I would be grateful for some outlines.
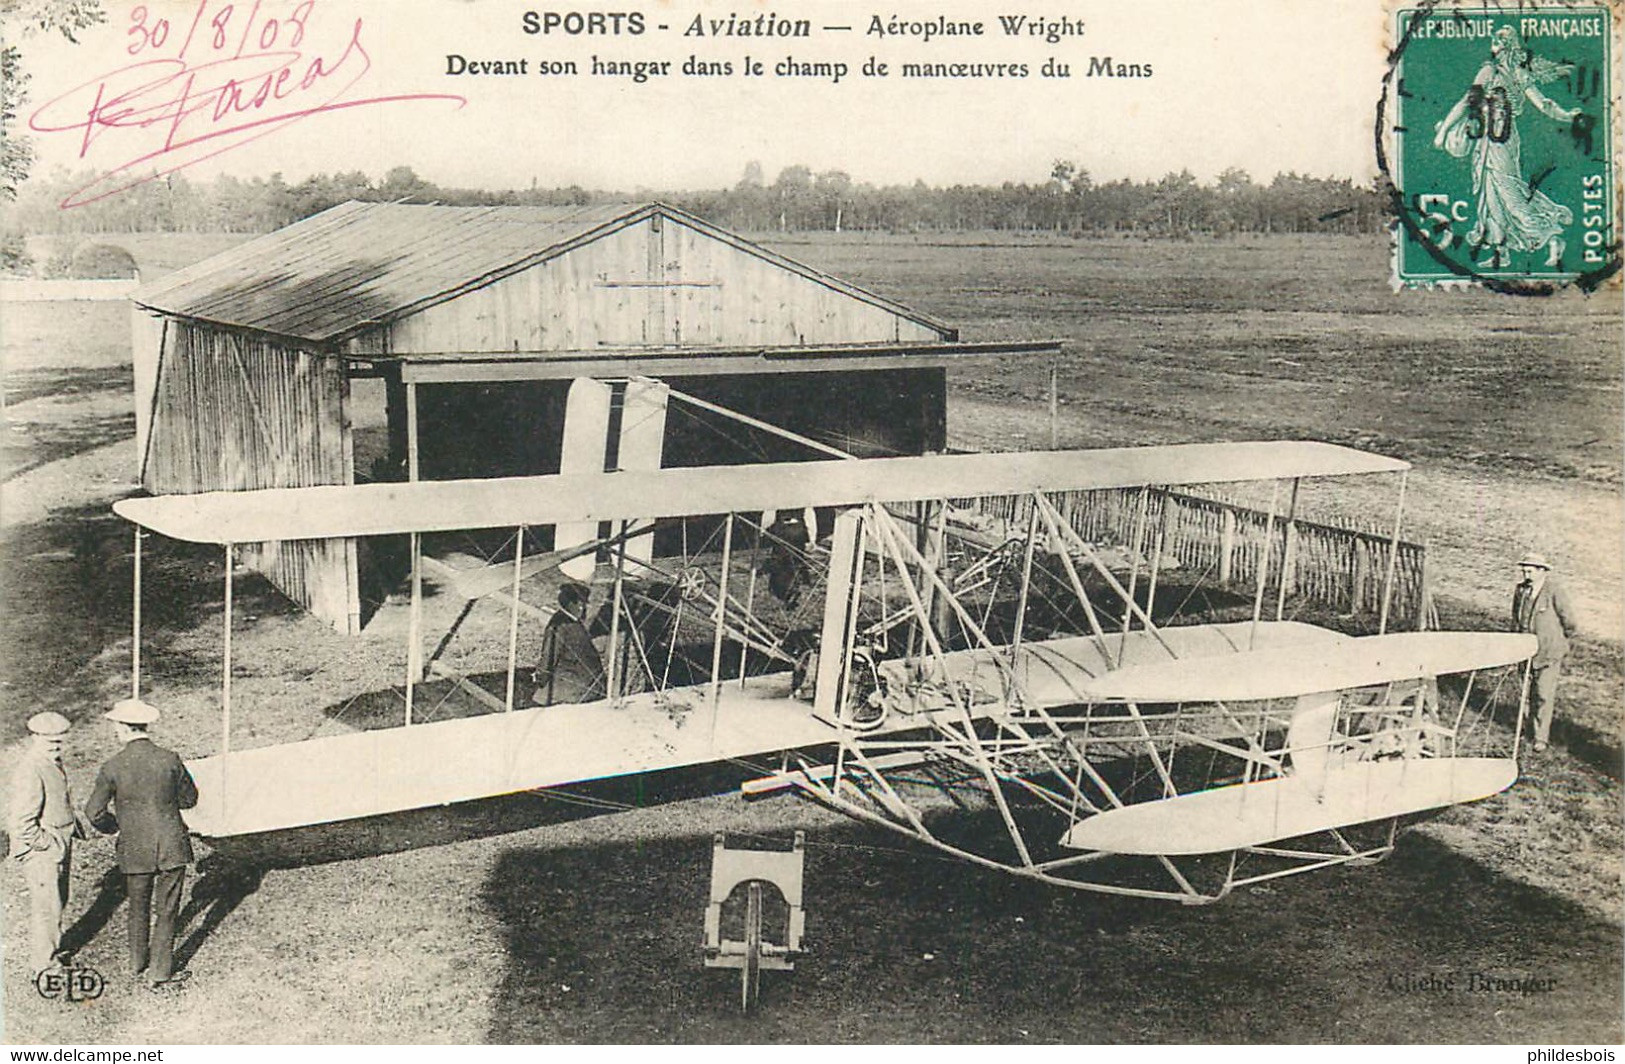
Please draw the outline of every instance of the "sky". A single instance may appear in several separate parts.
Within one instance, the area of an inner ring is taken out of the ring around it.
[[[900,0],[885,7],[843,2],[672,0],[550,7],[538,0],[158,0],[108,4],[108,21],[70,44],[50,34],[21,41],[31,82],[25,109],[40,166],[120,170],[131,177],[177,167],[196,179],[360,170],[376,177],[397,164],[449,186],[690,189],[731,186],[754,160],[769,179],[789,164],[840,170],[869,183],[987,184],[1046,180],[1054,159],[1072,159],[1099,180],[1152,178],[1183,168],[1205,181],[1234,166],[1264,181],[1280,170],[1368,181],[1375,173],[1371,131],[1384,71],[1384,23],[1380,4],[1367,0],[1195,0],[979,3]],[[688,36],[695,18],[725,23],[731,13],[737,24],[762,15],[809,20],[809,37]],[[1058,41],[1003,31],[1000,14],[1067,23]],[[450,58],[524,65],[525,74],[448,74]],[[959,64],[960,77],[903,77],[906,63]],[[563,16],[613,8],[628,17],[596,27]],[[1149,77],[1087,75],[1108,57],[1112,67],[1135,63]],[[730,66],[729,74],[684,75],[688,59]],[[640,82],[621,72],[640,62],[669,64]],[[983,35],[949,35],[948,24],[980,21]],[[542,74],[542,63],[574,63],[574,75]],[[1045,77],[1049,62],[1066,65],[1071,77]],[[1026,77],[989,76],[1001,67],[1025,69]],[[540,32],[525,33],[527,11]],[[745,74],[747,56],[763,72]]]

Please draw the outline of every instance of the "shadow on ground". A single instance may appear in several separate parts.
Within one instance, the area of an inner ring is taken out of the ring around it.
[[[133,576],[133,527],[100,503],[56,511],[48,520],[7,529],[0,557],[0,644],[9,651],[0,659],[0,680],[29,694],[28,712],[0,715],[0,741],[20,736],[28,713],[51,707],[78,721],[100,704],[99,672],[91,663],[110,648],[130,640]],[[144,672],[152,678],[218,676],[218,650],[196,653],[179,649],[190,633],[203,623],[219,623],[224,561],[218,548],[166,541],[159,551],[150,536],[142,552]],[[236,604],[239,615],[281,616],[297,612],[294,606],[257,573],[236,580]]]
[[[792,973],[764,973],[761,1007],[751,1017],[740,1014],[737,973],[700,966],[710,847],[709,836],[557,849],[516,849],[501,856],[484,889],[484,903],[499,921],[509,958],[486,1040],[491,1042],[956,1043],[1083,1042],[1465,1042],[1617,1041],[1621,1034],[1618,991],[1621,972],[1617,930],[1563,900],[1500,877],[1424,837],[1404,837],[1397,855],[1378,867],[1335,871],[1252,888],[1203,909],[1078,893],[1028,883],[910,849],[856,826],[821,831],[809,839],[806,874],[809,954]],[[1482,981],[1532,978],[1545,990],[1483,989]]]
[[[196,875],[189,880],[186,899],[177,921],[175,963],[177,969],[185,968],[207,939],[242,902],[259,888],[264,871],[249,864],[238,864],[211,858],[198,862]],[[127,899],[126,879],[115,866],[107,869],[96,885],[96,894],[91,903],[64,933],[61,948],[65,955],[72,957],[91,943],[108,927]]]

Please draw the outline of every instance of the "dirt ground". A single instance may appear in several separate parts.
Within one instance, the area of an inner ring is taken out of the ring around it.
[[[1533,545],[1553,556],[1578,601],[1581,625],[1555,746],[1509,793],[1413,824],[1387,862],[1256,886],[1214,906],[1192,909],[1057,891],[950,862],[791,798],[746,804],[731,792],[744,769],[679,772],[250,839],[204,860],[192,882],[181,954],[197,976],[186,994],[156,1002],[123,978],[120,892],[106,839],[84,844],[76,860],[69,943],[110,981],[103,998],[79,1006],[41,1000],[25,982],[20,880],[3,880],[7,1042],[1527,1042],[1618,1042],[1622,1036],[1620,707],[1622,703],[1621,411],[1618,301],[1496,301],[1471,292],[1424,304],[1386,291],[1378,241],[1199,247],[1113,242],[941,247],[841,239],[780,249],[964,325],[966,337],[1066,335],[1059,439],[1064,447],[1291,435],[1354,442],[1413,460],[1406,496],[1406,534],[1428,541],[1443,621],[1462,627],[1498,626],[1511,590],[1507,560]],[[128,686],[130,539],[107,506],[131,491],[134,472],[126,310],[118,304],[4,307],[5,479],[0,498],[0,737],[15,742],[28,714],[54,708],[85,724]],[[733,980],[698,963],[711,833],[780,840],[806,829],[810,953],[792,974],[767,974],[761,1011],[740,1017]],[[341,687],[394,681],[400,642],[381,629],[352,642],[324,630],[252,579],[243,581],[240,693],[324,727]],[[164,739],[188,755],[212,752],[217,724],[220,561],[177,550],[149,558],[146,632],[148,680],[165,698]],[[1047,445],[1046,366],[955,371],[949,412],[955,444],[993,449]],[[1307,514],[1391,521],[1395,486],[1375,482],[1314,495]],[[68,768],[82,795],[112,738],[87,726],[69,743]],[[187,257],[155,241],[167,266]]]

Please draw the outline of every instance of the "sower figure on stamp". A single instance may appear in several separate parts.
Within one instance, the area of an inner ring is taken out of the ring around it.
[[[1510,265],[1509,252],[1532,252],[1547,248],[1546,267],[1560,267],[1565,249],[1561,231],[1573,221],[1573,212],[1527,182],[1522,169],[1518,121],[1527,103],[1555,122],[1573,122],[1581,110],[1567,109],[1548,98],[1537,86],[1569,75],[1573,67],[1530,55],[1511,27],[1502,27],[1491,42],[1491,58],[1480,70],[1468,92],[1435,126],[1434,145],[1456,157],[1472,157],[1472,179],[1477,201],[1477,218],[1468,238],[1469,244],[1487,249],[1490,255],[1481,265],[1494,269]]]
[[[1571,605],[1563,588],[1550,574],[1550,563],[1539,553],[1528,553],[1518,562],[1522,579],[1515,589],[1512,608],[1513,627],[1516,631],[1535,634],[1538,649],[1532,660],[1529,692],[1531,716],[1534,722],[1534,752],[1545,752],[1549,742],[1556,690],[1563,660],[1568,650],[1568,636],[1573,630]]]
[[[104,717],[113,722],[123,748],[101,767],[85,813],[98,831],[118,834],[116,854],[128,893],[128,946],[131,972],[139,977],[143,971],[155,991],[179,986],[190,974],[173,970],[173,945],[187,867],[194,855],[180,810],[193,807],[199,798],[195,783],[178,754],[152,743],[146,729],[160,717],[157,708],[136,699],[120,700]]]
[[[87,837],[86,827],[74,807],[61,756],[71,722],[56,712],[42,712],[28,719],[29,740],[15,768],[10,789],[8,811],[9,856],[21,868],[29,897],[29,961],[31,975],[36,981],[41,973],[59,962],[63,914],[68,900],[73,838]]]

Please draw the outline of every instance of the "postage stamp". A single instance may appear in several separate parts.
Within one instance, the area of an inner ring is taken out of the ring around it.
[[[1603,4],[1446,5],[1436,2],[1396,10],[1385,107],[1392,119],[1379,125],[1379,158],[1392,184],[1398,222],[1394,250],[1395,280],[1404,287],[1474,280],[1494,289],[1527,292],[1566,286],[1595,287],[1620,269],[1615,135],[1617,76],[1612,45],[1618,12]]]

